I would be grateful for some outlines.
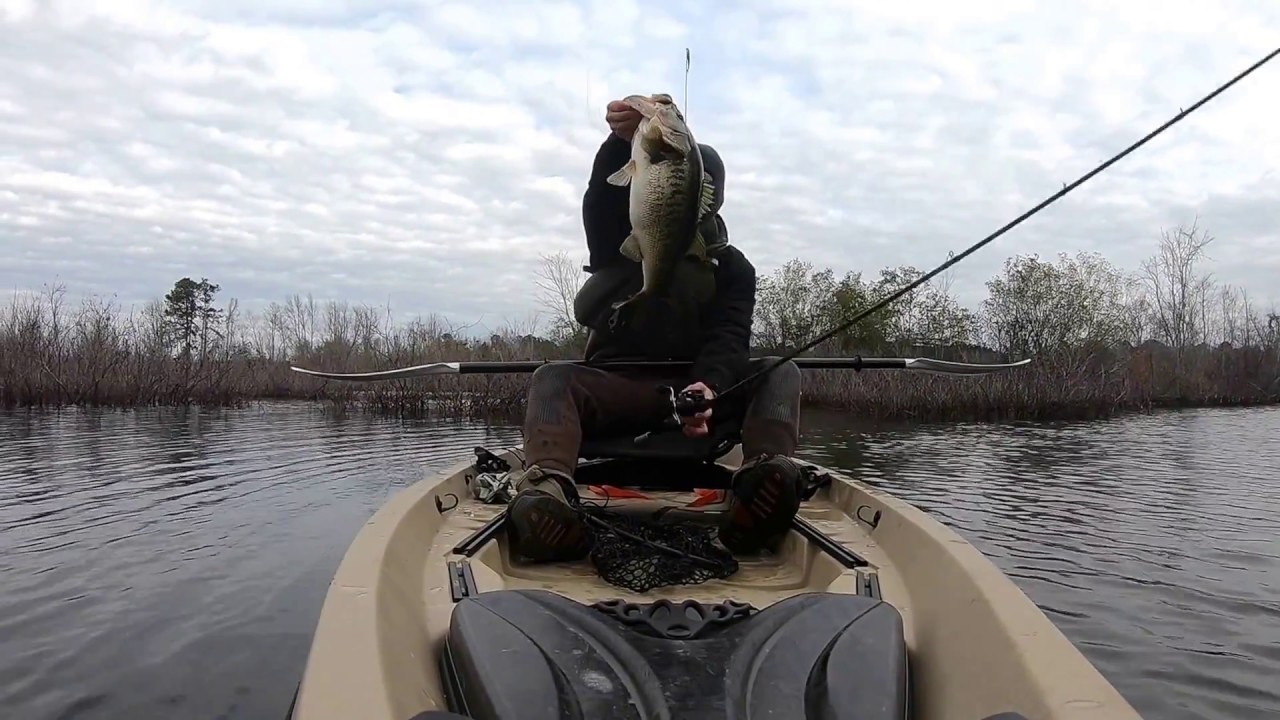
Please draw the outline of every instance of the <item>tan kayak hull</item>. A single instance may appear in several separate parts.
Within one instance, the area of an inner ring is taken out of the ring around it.
[[[901,613],[910,661],[913,717],[925,720],[975,720],[1015,710],[1030,720],[1128,720],[1141,717],[1017,586],[962,537],[910,504],[826,468],[834,482],[802,507],[801,515],[826,534],[868,560],[879,582],[883,599]],[[295,720],[407,720],[423,710],[446,710],[437,656],[454,607],[446,566],[453,548],[502,509],[471,499],[463,477],[474,471],[469,461],[427,478],[393,496],[358,533],[339,567],[326,596],[292,715]],[[488,544],[469,560],[479,591],[541,587],[585,603],[614,598],[648,601],[663,597],[715,603],[730,598],[762,608],[789,596],[809,590],[856,594],[856,575],[795,532],[771,559],[744,560],[738,573],[727,579],[636,594],[601,582],[587,563],[516,567],[508,559],[504,536]],[[691,494],[649,493],[660,504],[685,504]],[[737,449],[720,462],[733,467],[741,459]],[[518,458],[509,451],[498,455],[518,467]],[[880,518],[873,528],[868,522],[878,512]]]

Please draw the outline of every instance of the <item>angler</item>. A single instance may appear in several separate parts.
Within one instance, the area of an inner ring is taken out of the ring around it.
[[[522,555],[542,562],[582,557],[590,550],[573,479],[583,440],[644,432],[671,414],[671,397],[655,393],[655,384],[669,384],[709,400],[721,389],[739,383],[753,369],[749,346],[757,285],[756,270],[740,249],[730,245],[727,228],[719,213],[725,198],[725,166],[712,145],[697,143],[698,153],[677,152],[673,171],[649,164],[636,132],[651,128],[656,138],[660,117],[668,137],[692,139],[667,95],[655,95],[653,103],[630,98],[609,103],[605,119],[612,130],[598,150],[582,206],[591,275],[575,300],[575,319],[589,329],[586,360],[690,360],[688,372],[616,371],[559,363],[540,368],[533,374],[524,426],[526,466],[511,477],[517,493],[509,506],[511,539]],[[729,509],[719,531],[721,542],[736,552],[749,552],[784,536],[802,501],[799,469],[791,459],[798,442],[800,370],[791,363],[764,376],[735,402],[716,409],[718,423],[709,424],[711,410],[683,418],[683,435],[705,444],[709,456],[718,439],[712,428],[741,426],[745,462],[734,476]],[[615,308],[652,286],[655,272],[663,276],[665,311],[630,313],[631,323],[611,324]],[[675,194],[646,202],[646,187],[659,186],[666,177]],[[649,205],[664,202],[676,205],[676,212],[662,213]],[[685,155],[702,156],[690,175]],[[634,262],[637,245],[646,256],[644,265]],[[712,191],[703,201],[702,172]],[[630,189],[619,182],[624,176],[635,180]],[[701,220],[684,225],[697,211]],[[663,226],[662,215],[675,218]]]

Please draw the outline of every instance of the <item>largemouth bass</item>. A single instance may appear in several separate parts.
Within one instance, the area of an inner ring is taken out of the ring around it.
[[[622,100],[641,113],[642,119],[632,140],[631,157],[625,165],[606,180],[613,185],[630,186],[629,214],[632,230],[619,249],[623,256],[641,264],[643,273],[643,287],[628,299],[615,304],[611,324],[614,328],[627,324],[638,305],[666,292],[680,263],[690,254],[705,262],[707,258],[706,242],[699,231],[699,224],[712,207],[715,199],[712,177],[704,171],[700,149],[671,96],[658,94],[647,97],[635,94]]]

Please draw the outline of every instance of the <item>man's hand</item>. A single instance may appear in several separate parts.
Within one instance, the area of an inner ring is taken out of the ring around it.
[[[712,408],[709,407],[704,411],[688,417],[682,417],[683,422],[682,431],[685,436],[693,438],[709,435],[708,421],[712,413]],[[702,382],[696,382],[685,388],[683,392],[698,391],[709,400],[715,398],[715,393]]]
[[[606,111],[606,121],[613,132],[621,138],[629,142],[631,141],[642,119],[641,113],[621,101],[613,101],[608,104]]]

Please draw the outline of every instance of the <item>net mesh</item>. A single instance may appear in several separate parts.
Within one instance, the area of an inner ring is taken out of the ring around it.
[[[709,580],[726,578],[738,571],[738,562],[729,551],[714,544],[716,529],[704,523],[688,521],[663,521],[626,515],[601,508],[584,508],[583,514],[592,535],[591,561],[600,577],[608,583],[637,592],[645,592],[656,587],[699,584]]]

